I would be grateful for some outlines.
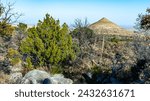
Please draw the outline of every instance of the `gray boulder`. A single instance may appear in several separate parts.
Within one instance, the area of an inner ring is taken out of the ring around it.
[[[50,75],[50,74],[44,71],[38,70],[33,70],[29,72],[23,77],[22,81],[21,79],[21,84],[71,84],[74,82],[70,79],[64,78],[65,77],[61,74]]]
[[[45,79],[50,78],[50,74],[47,73],[47,72],[39,70],[33,70],[29,72],[25,75],[21,81],[22,84],[41,84],[44,80]]]
[[[70,79],[64,78],[64,75],[60,74],[56,74],[54,75],[50,78],[53,85],[54,84],[72,84],[74,82]]]

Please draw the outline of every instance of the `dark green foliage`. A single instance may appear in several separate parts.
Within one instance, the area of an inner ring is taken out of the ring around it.
[[[27,32],[27,26],[28,28],[27,24],[23,23],[19,23],[16,28],[16,30],[22,39],[22,36],[26,34]]]
[[[120,39],[116,37],[112,37],[114,38],[111,38],[111,42],[113,42],[117,43],[121,40]]]
[[[27,56],[26,61],[25,67],[29,70],[31,70],[33,67],[31,60],[31,59],[32,58],[28,57]]]
[[[10,63],[12,64],[10,65],[15,65],[20,62],[21,62],[20,56],[21,57],[19,52],[18,51],[11,48],[9,48],[7,52],[6,58],[7,57],[8,58]]]
[[[19,23],[16,28],[16,30],[15,41],[18,46],[20,46],[21,42],[27,35],[27,26],[28,28],[27,24],[21,23]]]
[[[143,15],[144,14],[139,14],[137,19],[137,23],[135,27],[139,30],[142,30],[146,31],[150,29],[150,9],[149,7],[146,11],[147,13]]]
[[[17,26],[17,30],[20,30],[20,33],[22,33],[26,32],[27,28],[27,24],[23,23],[19,23]]]
[[[93,39],[95,35],[93,31],[87,27],[81,27],[74,29],[71,33],[71,34],[73,38],[77,38],[79,40],[79,44],[80,46],[87,43],[88,42],[94,41],[91,39]]]
[[[140,22],[140,28],[146,30],[150,29],[150,9],[148,9],[146,10],[147,14],[143,15]]]
[[[94,39],[95,35],[93,31],[94,30],[89,29],[88,27],[89,25],[87,20],[86,18],[83,22],[81,19],[76,19],[73,25],[74,29],[71,33],[72,37],[78,40],[78,44],[81,48],[81,46],[86,44],[90,42],[91,43]]]
[[[0,22],[0,37],[1,35],[4,39],[8,40],[6,39],[11,39],[9,38],[13,35],[14,27],[13,26],[4,22]]]
[[[58,66],[55,65],[51,67],[50,72],[52,74],[61,74],[63,71],[61,67],[61,66],[56,65]]]
[[[26,39],[22,41],[20,48],[20,50],[22,54],[26,54],[29,59],[30,57],[33,66],[45,66],[49,67],[52,65],[56,65],[65,63],[66,61],[70,61],[74,59],[75,59],[75,53],[73,49],[73,45],[72,38],[68,33],[68,26],[64,23],[61,28],[59,21],[54,19],[48,14],[46,14],[46,16],[43,21],[39,21],[36,27],[31,27],[33,28],[28,29]]]

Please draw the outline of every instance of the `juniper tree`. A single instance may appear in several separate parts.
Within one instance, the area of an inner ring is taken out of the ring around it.
[[[48,14],[46,14],[46,16],[42,22],[40,19],[36,27],[29,28],[27,32],[27,36],[25,40],[22,41],[20,48],[21,53],[27,57],[29,62],[30,59],[34,67],[39,66],[46,66],[50,67],[50,65],[53,65],[62,64],[67,61],[75,59],[75,53],[73,49],[73,44],[71,35],[69,35],[68,31],[68,27],[66,23],[64,23],[61,27],[59,20],[56,20]],[[31,66],[31,63],[30,64]]]

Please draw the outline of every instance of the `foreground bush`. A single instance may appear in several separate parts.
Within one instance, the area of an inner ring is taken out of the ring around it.
[[[23,59],[29,63],[28,65],[36,67],[41,66],[45,66],[49,67],[53,65],[59,65],[71,60],[75,59],[75,53],[73,49],[73,45],[72,38],[68,33],[68,26],[64,23],[61,27],[59,21],[60,20],[56,20],[49,15],[47,13],[46,16],[43,21],[39,21],[36,27],[31,27],[33,28],[28,29],[26,39],[22,41],[20,48],[21,54],[23,55]]]

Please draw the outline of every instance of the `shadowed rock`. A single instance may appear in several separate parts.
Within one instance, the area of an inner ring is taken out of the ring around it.
[[[42,84],[51,84],[51,80],[48,78],[44,79],[44,80]]]

